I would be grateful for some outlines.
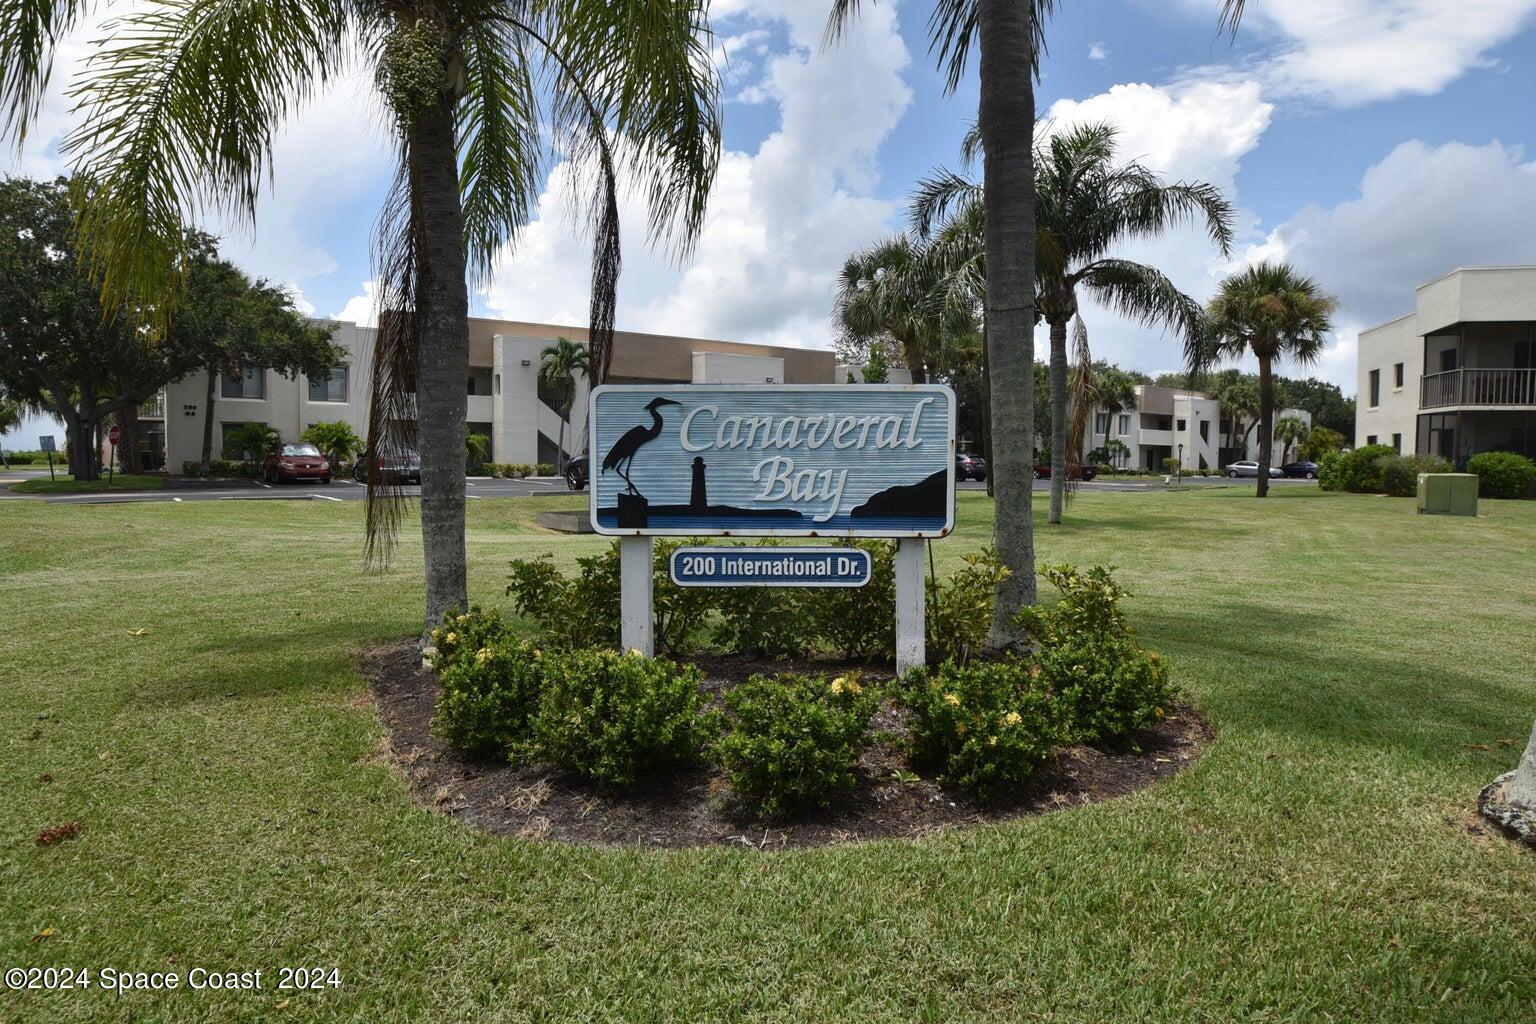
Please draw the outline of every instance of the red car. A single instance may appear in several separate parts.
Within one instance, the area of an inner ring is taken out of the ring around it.
[[[1068,477],[1073,480],[1090,481],[1096,477],[1096,470],[1092,465],[1072,464],[1068,463]],[[1051,464],[1036,464],[1033,468],[1032,474],[1034,479],[1049,479],[1051,475]]]
[[[266,457],[263,468],[263,478],[270,483],[279,483],[289,481],[311,480],[326,484],[331,483],[331,468],[327,458],[312,443],[300,442],[282,445]]]

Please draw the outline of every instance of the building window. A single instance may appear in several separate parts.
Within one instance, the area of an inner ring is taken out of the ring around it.
[[[1394,433],[1392,436],[1392,446],[1400,455],[1402,448],[1402,437],[1401,433]]]
[[[308,383],[310,402],[347,402],[348,367],[336,367],[324,374],[310,377]]]
[[[234,399],[263,399],[265,371],[261,368],[246,368],[234,374],[222,374],[222,383],[221,394],[223,398]]]
[[[1095,415],[1095,432],[1099,434],[1107,434],[1109,426],[1109,414],[1100,412]]]
[[[1373,408],[1379,406],[1380,392],[1380,369],[1374,369],[1369,372],[1368,405]]]
[[[1404,363],[1399,362],[1394,365],[1394,388],[1399,389],[1404,388],[1405,376],[1405,368]]]
[[[1199,423],[1199,433],[1202,441],[1209,442],[1209,421],[1201,420]]]
[[[1187,428],[1187,421],[1181,417],[1177,422],[1176,430],[1179,432],[1184,432]]]
[[[1129,414],[1123,414],[1119,415],[1118,432],[1119,436],[1130,436],[1130,422],[1131,418]]]
[[[1374,445],[1378,443],[1378,435],[1367,435],[1366,441],[1367,445]]]
[[[467,384],[467,395],[476,395],[476,382],[474,376],[469,376]]]
[[[497,396],[501,395],[501,375],[498,373],[493,376],[493,394]]]

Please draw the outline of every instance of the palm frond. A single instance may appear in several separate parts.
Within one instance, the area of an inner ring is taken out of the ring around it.
[[[166,317],[180,279],[185,225],[209,207],[249,221],[270,162],[273,137],[286,118],[337,71],[342,60],[349,15],[341,0],[165,0],[115,21],[71,94],[83,122],[63,143],[63,153],[75,159],[85,185],[80,194],[79,235],[82,260],[101,280],[105,305],[131,305],[151,310],[156,321]]]
[[[1163,326],[1178,332],[1184,344],[1186,359],[1193,365],[1205,365],[1209,359],[1207,327],[1203,311],[1198,303],[1179,289],[1168,277],[1154,267],[1126,260],[1102,259],[1090,264],[1080,272],[1080,284],[1100,301],[1114,309],[1120,315],[1150,326]]]
[[[979,183],[940,167],[929,176],[919,180],[909,202],[909,223],[914,234],[923,239],[929,238],[937,222],[946,219],[956,209],[966,205],[981,203],[982,187]]]
[[[1246,0],[1223,0],[1219,23],[1219,31],[1226,32],[1234,39],[1246,7]]]
[[[87,0],[0,0],[0,106],[4,107],[0,128],[20,145],[37,114],[51,78],[54,51],[61,38],[67,35],[90,6]]]

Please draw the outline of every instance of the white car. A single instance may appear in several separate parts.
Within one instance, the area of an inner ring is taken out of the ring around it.
[[[1224,470],[1225,475],[1231,478],[1248,477],[1257,478],[1259,470],[1258,462],[1250,460],[1230,463]],[[1285,475],[1279,467],[1271,466],[1268,473],[1271,478],[1279,478]]]

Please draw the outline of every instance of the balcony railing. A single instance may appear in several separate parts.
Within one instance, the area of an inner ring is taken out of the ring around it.
[[[165,419],[165,393],[162,391],[143,403],[139,408],[138,413],[139,418],[150,419]]]
[[[1463,406],[1536,406],[1536,369],[1522,368],[1465,368],[1427,375],[1421,378],[1420,408]]]

